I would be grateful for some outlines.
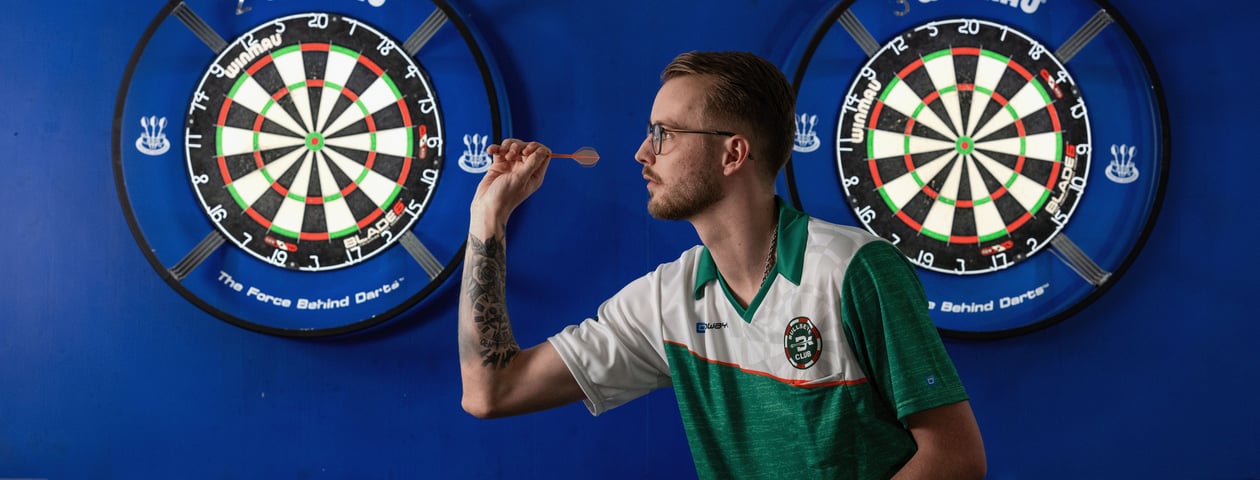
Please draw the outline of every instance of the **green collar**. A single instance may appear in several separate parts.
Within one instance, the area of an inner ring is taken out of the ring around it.
[[[770,278],[779,275],[796,285],[800,284],[803,267],[803,259],[807,240],[808,216],[791,206],[780,197],[776,197],[776,202],[779,209],[778,230],[777,260],[771,270]],[[694,300],[703,298],[703,288],[707,283],[719,279],[720,273],[707,247],[704,247],[700,255],[694,290]]]

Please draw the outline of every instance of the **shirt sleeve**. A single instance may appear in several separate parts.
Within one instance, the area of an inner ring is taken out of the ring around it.
[[[658,388],[671,385],[668,366],[665,360],[660,325],[659,297],[652,273],[634,281],[600,306],[596,317],[587,319],[578,325],[571,325],[548,339],[555,348],[586,396],[585,404],[592,415],[598,415]]]
[[[913,268],[896,247],[884,241],[874,241],[860,248],[847,268],[843,279],[841,305],[843,323],[851,346],[876,389],[895,410],[898,418],[904,422],[906,415],[968,399],[967,394],[928,312],[925,292]]]

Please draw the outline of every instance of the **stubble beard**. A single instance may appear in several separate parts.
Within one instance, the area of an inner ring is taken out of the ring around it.
[[[705,171],[705,167],[699,166],[685,171],[684,175],[667,188],[650,197],[648,203],[649,214],[660,220],[683,220],[691,218],[706,210],[724,197],[718,181],[719,171]]]

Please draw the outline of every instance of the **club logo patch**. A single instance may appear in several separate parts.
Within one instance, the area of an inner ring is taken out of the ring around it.
[[[790,363],[797,369],[806,369],[811,367],[821,358],[822,348],[822,337],[816,326],[806,317],[798,317],[791,320],[785,329],[784,342],[785,355]]]

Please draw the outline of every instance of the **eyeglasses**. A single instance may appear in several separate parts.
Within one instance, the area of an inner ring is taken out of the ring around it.
[[[736,135],[734,132],[713,130],[670,129],[665,127],[658,123],[648,125],[647,130],[647,135],[651,140],[652,147],[654,156],[661,154],[665,133],[684,133],[713,135],[718,135],[730,137]]]

